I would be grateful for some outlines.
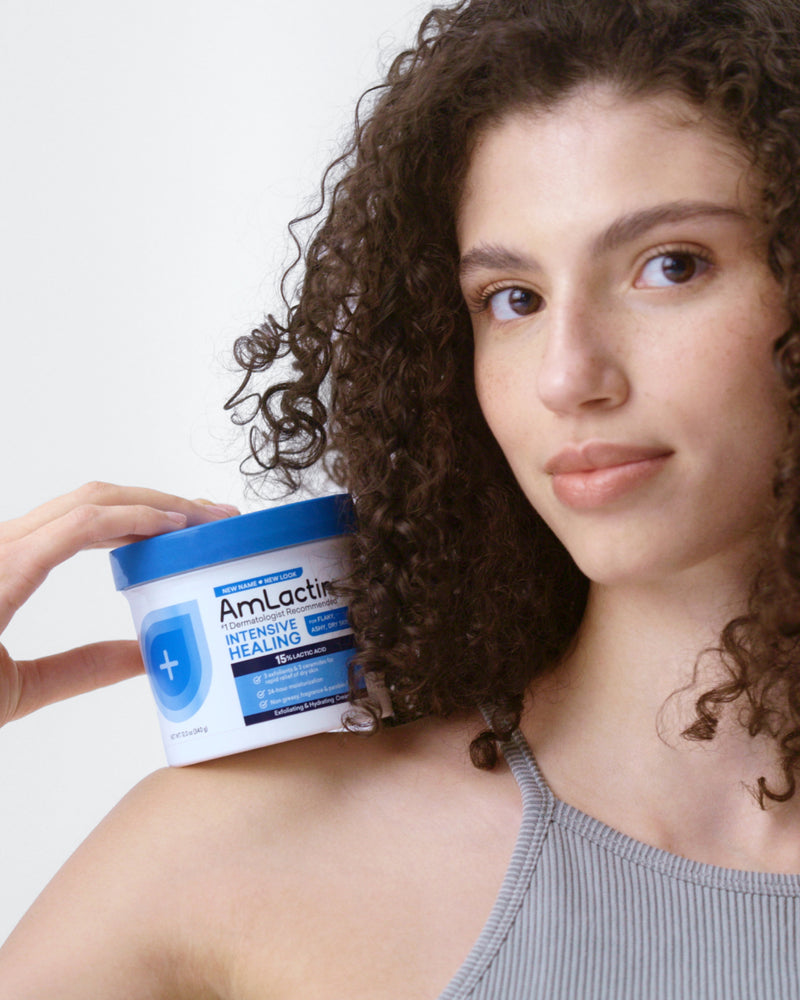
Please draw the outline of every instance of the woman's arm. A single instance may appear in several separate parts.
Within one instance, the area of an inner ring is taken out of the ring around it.
[[[154,989],[170,982],[168,970],[156,960],[152,940],[163,930],[158,917],[165,912],[160,896],[165,880],[153,863],[158,851],[148,851],[145,831],[157,776],[131,794],[60,872],[12,936],[0,962],[0,992],[4,997],[175,996],[175,991],[155,994]],[[0,633],[54,567],[84,549],[115,545],[235,514],[235,508],[186,499],[156,491],[92,483],[52,501],[23,516],[0,525]],[[52,702],[130,677],[143,669],[135,641],[112,641],[93,644],[31,660],[16,660],[4,646],[0,646],[0,723],[8,723]],[[137,824],[127,827],[132,815],[138,816]]]
[[[184,995],[201,1000],[215,995],[196,988],[186,995],[178,984],[186,981],[180,962],[172,960],[181,930],[179,916],[169,904],[175,894],[172,879],[185,877],[185,871],[178,869],[171,878],[161,863],[165,838],[171,835],[182,841],[180,826],[167,830],[150,822],[160,776],[148,778],[124,800],[65,864],[18,925],[0,952],[0,993],[7,1000],[40,1000],[45,997],[72,1000],[124,998],[130,1000],[180,1000]]]

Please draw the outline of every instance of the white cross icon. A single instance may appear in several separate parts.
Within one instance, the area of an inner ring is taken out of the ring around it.
[[[172,668],[179,666],[179,661],[171,660],[169,657],[168,652],[165,648],[164,653],[164,662],[159,665],[160,669],[168,671],[169,677],[169,681],[172,682],[174,678],[173,677]]]

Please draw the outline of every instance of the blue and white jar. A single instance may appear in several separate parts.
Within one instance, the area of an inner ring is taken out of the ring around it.
[[[332,593],[332,584],[345,574],[344,540],[354,521],[352,502],[346,493],[292,504],[185,529],[124,546],[110,553],[115,583],[129,601],[143,658],[158,710],[167,759],[170,765],[183,765],[338,728],[349,705],[348,663],[353,654],[353,639],[344,602]]]

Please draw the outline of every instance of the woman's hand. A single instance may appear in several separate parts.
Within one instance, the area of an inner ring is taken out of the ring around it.
[[[238,513],[235,507],[213,505],[206,501],[191,501],[152,490],[121,487],[95,482],[48,503],[23,516],[0,525],[0,634],[20,607],[44,581],[52,568],[84,549],[120,545],[187,526],[212,521]],[[4,647],[0,645],[0,725],[25,715],[49,703],[133,676],[143,670],[136,641],[112,641],[98,643],[30,661],[14,661]]]

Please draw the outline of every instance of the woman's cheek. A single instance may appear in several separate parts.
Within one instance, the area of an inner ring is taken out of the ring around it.
[[[475,358],[475,382],[478,401],[485,419],[496,439],[502,447],[510,429],[507,425],[513,423],[512,414],[516,407],[514,403],[516,388],[510,374],[509,365],[485,348],[477,347]]]

